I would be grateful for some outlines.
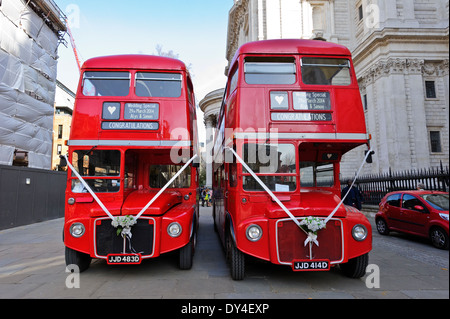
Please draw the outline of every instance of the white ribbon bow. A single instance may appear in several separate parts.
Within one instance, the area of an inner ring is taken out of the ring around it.
[[[130,227],[124,227],[121,232],[122,237],[128,237],[130,240],[132,236],[131,229]]]
[[[309,232],[307,237],[304,243],[304,247],[305,246],[309,243],[311,242],[312,243],[317,244],[315,245],[319,246],[319,242],[317,240],[317,235],[311,232]]]

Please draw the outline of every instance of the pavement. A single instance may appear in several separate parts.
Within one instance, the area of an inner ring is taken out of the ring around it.
[[[72,274],[66,271],[62,238],[63,219],[54,220],[7,230],[0,231],[0,299],[100,299],[111,298],[124,299],[129,298],[162,299],[214,299],[233,300],[242,298],[247,300],[284,299],[449,299],[449,290],[448,251],[439,251],[427,243],[415,242],[411,244],[403,238],[380,236],[374,232],[373,249],[370,255],[369,263],[377,266],[379,271],[379,288],[373,286],[376,270],[359,279],[350,279],[344,276],[337,267],[328,272],[311,272],[295,273],[288,267],[274,265],[251,258],[247,259],[247,269],[246,278],[242,281],[232,281],[222,248],[212,226],[212,208],[200,208],[200,225],[197,248],[192,269],[187,271],[179,270],[177,266],[177,253],[169,253],[154,259],[146,260],[140,265],[108,266],[104,260],[94,260],[88,270],[79,276],[79,288],[72,288],[76,282]],[[418,253],[415,244],[421,247]]]

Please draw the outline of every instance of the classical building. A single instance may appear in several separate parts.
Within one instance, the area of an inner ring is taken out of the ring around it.
[[[449,0],[236,0],[229,13],[226,57],[230,63],[238,46],[245,42],[279,38],[319,39],[346,45],[352,52],[365,110],[368,130],[372,136],[371,147],[376,152],[373,164],[365,166],[365,173],[377,173],[389,170],[417,169],[449,163],[449,102],[448,98],[449,84]],[[343,176],[352,176],[362,159],[364,147],[360,147],[344,156],[342,171]]]
[[[206,165],[206,186],[212,187],[212,152],[214,140],[214,133],[217,122],[217,116],[220,110],[221,106],[222,98],[224,93],[224,89],[222,88],[209,93],[200,101],[199,105],[200,109],[204,112],[204,122],[206,130],[206,141],[205,150],[202,154],[202,159]]]

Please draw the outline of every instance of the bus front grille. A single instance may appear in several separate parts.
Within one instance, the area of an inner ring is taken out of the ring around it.
[[[284,219],[276,222],[277,247],[278,261],[283,264],[290,264],[295,260],[307,260],[311,259],[310,253],[309,244],[305,245],[304,243],[307,238],[306,233],[302,230],[290,219]],[[319,242],[319,246],[313,243],[312,250],[312,259],[326,259],[336,263],[342,261],[343,253],[342,222],[338,219],[332,219],[327,223],[326,228],[318,231],[317,241]]]
[[[100,257],[105,257],[109,254],[119,254],[123,253],[124,243],[123,237],[117,234],[117,228],[112,227],[110,219],[105,219],[101,220],[97,220],[95,228],[95,243],[96,255]],[[154,225],[150,223],[148,219],[139,219],[135,225],[131,229],[132,234],[131,241],[127,238],[125,253],[139,253],[143,256],[148,256],[153,254],[154,229]]]

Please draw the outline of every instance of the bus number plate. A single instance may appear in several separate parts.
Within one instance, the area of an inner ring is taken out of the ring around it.
[[[293,271],[326,271],[330,270],[330,261],[328,260],[301,260],[297,261],[293,261],[292,265]]]
[[[109,254],[107,257],[107,263],[109,264],[113,264],[117,265],[122,264],[140,264],[141,262],[141,255],[139,254]]]

